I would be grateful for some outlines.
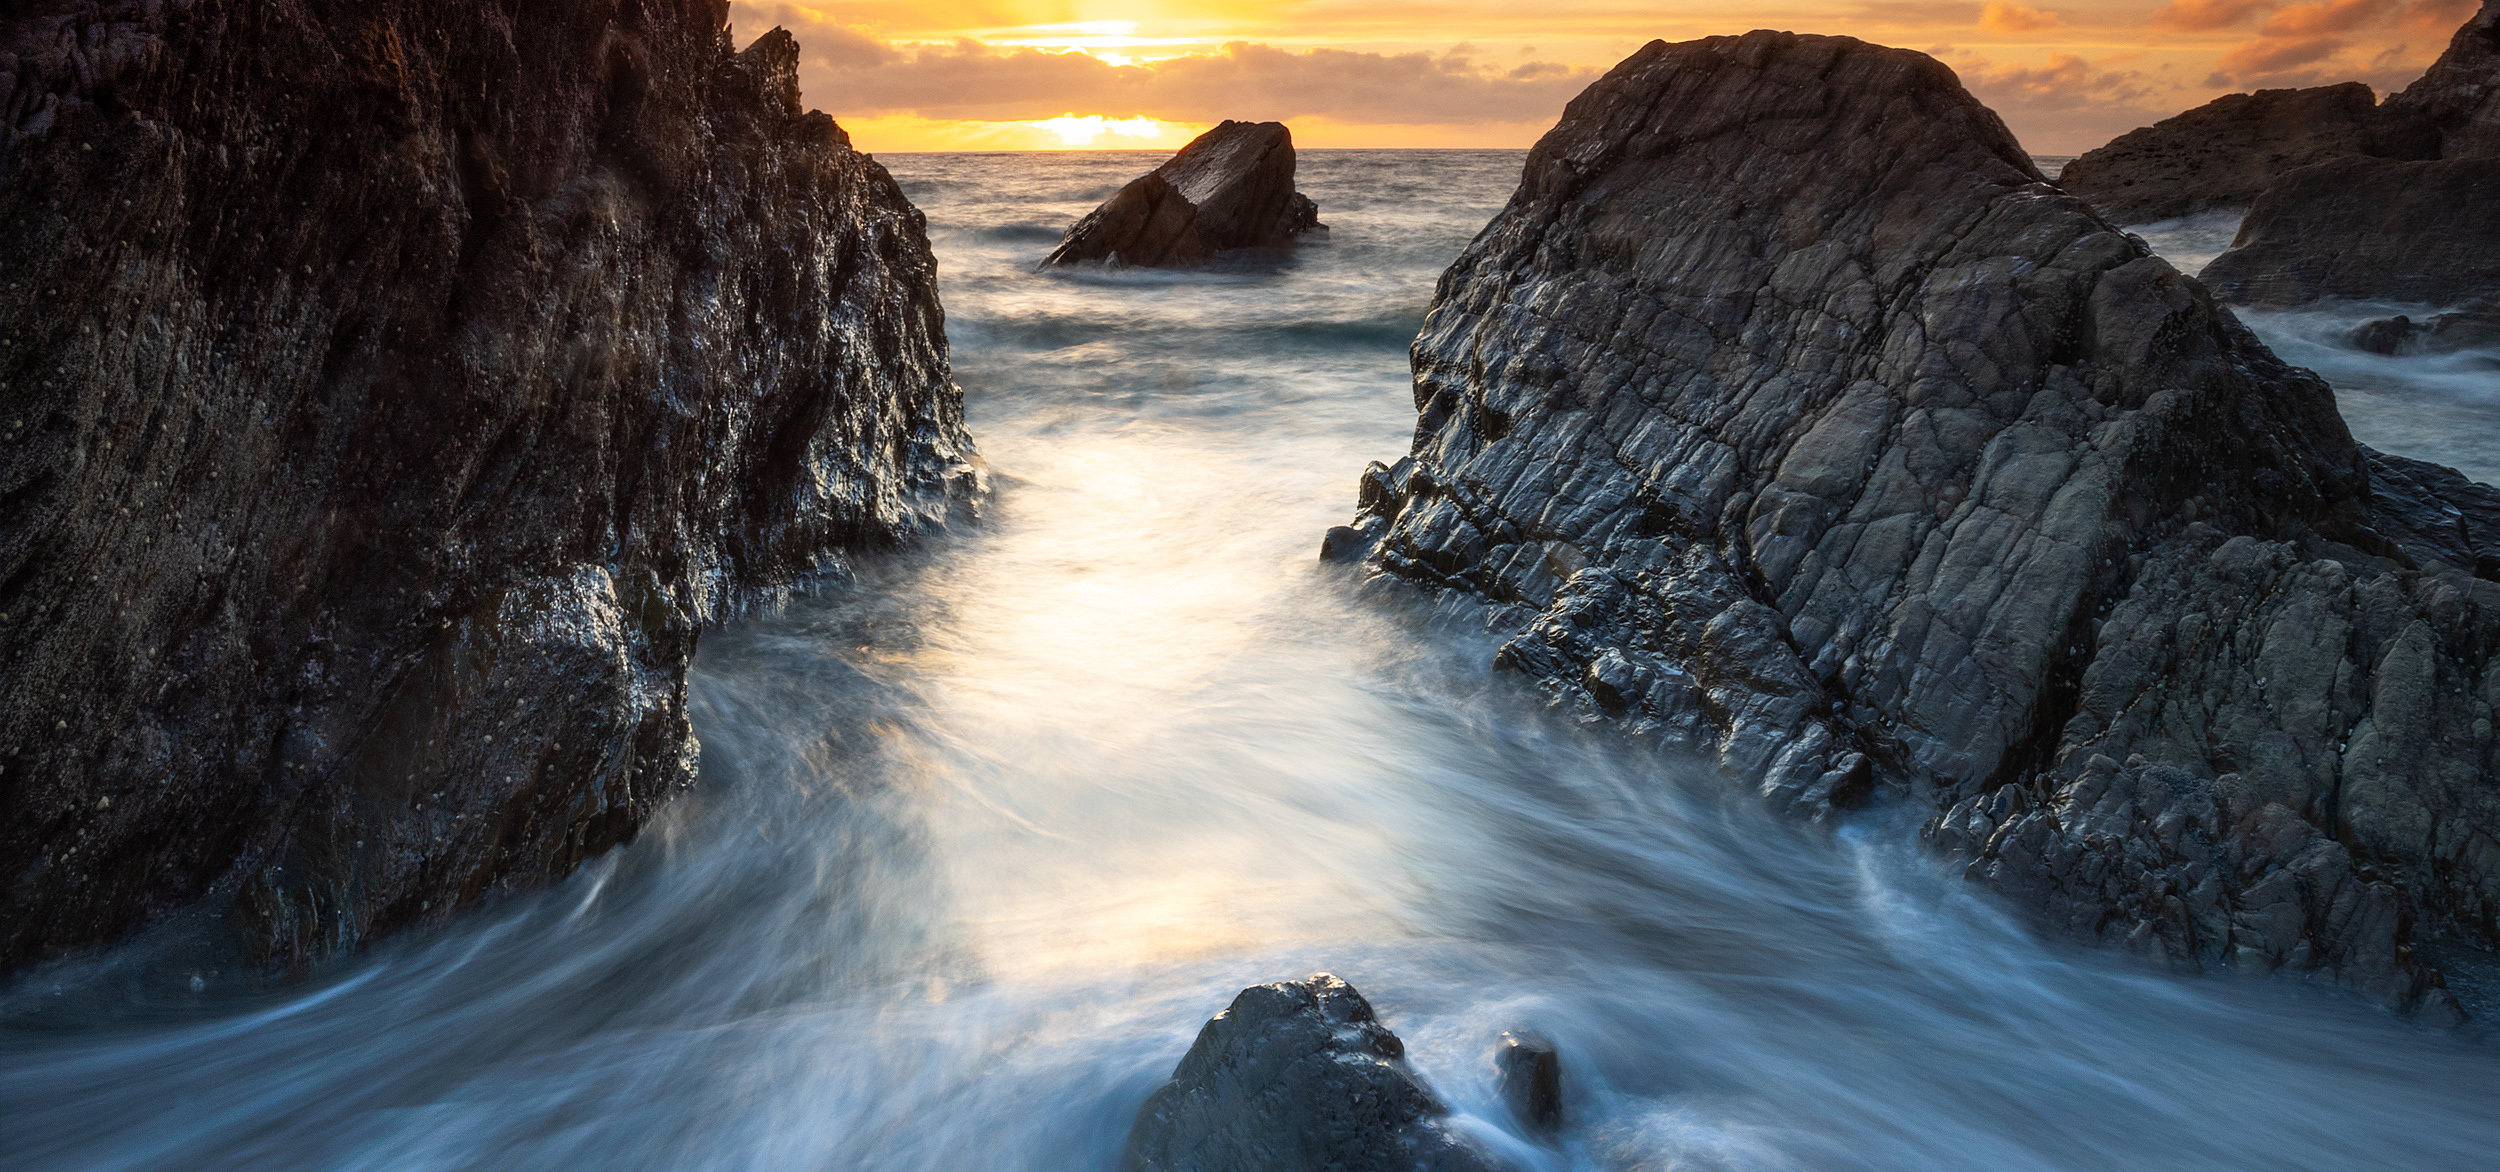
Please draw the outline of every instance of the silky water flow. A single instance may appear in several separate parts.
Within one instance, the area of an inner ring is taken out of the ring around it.
[[[2442,1034],[2299,980],[2173,977],[2041,935],[1913,845],[1918,810],[1875,808],[1823,829],[1774,819],[1721,780],[1571,724],[1489,667],[1491,646],[1315,560],[1320,533],[1350,514],[1356,472],[1406,450],[1414,419],[1404,357],[1438,274],[1516,184],[1519,152],[1308,152],[1300,179],[1335,230],[1284,264],[1200,272],[1034,271],[1062,228],[1153,160],[1138,154],[895,156],[886,160],[929,218],[973,427],[1000,485],[987,520],[706,636],[693,684],[701,784],[637,840],[549,891],[505,901],[285,985],[181,966],[142,947],[21,977],[1,1001],[0,1152],[18,1169],[1110,1169],[1137,1107],[1240,986],[1330,970],[1366,992],[1465,1126],[1524,1169],[2490,1169],[2500,1146],[2500,1048],[2482,1028]],[[2499,399],[2448,385],[2445,365],[2365,356],[2376,382],[2344,399],[2362,438],[2494,476]],[[1504,1029],[1536,1029],[1561,1047],[1568,1127],[1557,1148],[1529,1143],[1498,1102],[1489,1051]],[[2257,326],[2297,361],[2333,331],[2277,314]]]

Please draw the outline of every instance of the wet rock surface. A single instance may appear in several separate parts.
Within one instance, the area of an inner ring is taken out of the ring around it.
[[[546,881],[626,838],[693,776],[684,676],[700,625],[766,590],[947,517],[975,486],[921,215],[825,115],[797,107],[796,44],[780,30],[735,53],[721,4],[267,5],[201,2],[19,5],[0,21],[0,380],[7,390],[0,474],[0,967],[111,940],[178,906],[218,906],[258,961],[296,966],[507,889]]]
[[[1377,1020],[1371,1005],[1345,981],[1324,972],[1307,980],[1250,987],[1206,1024],[1168,1083],[1142,1106],[1121,1159],[1123,1172],[1492,1172],[1502,1166],[1473,1142],[1439,1122],[1449,1111],[1405,1061],[1402,1041]]]
[[[2339,85],[2233,94],[2124,135],[2071,161],[2056,183],[2119,223],[2146,223],[2220,209],[2246,209],[2284,172],[2315,163],[2358,157],[2425,159],[2438,157],[2439,133],[2418,119],[2380,107],[2369,85],[2352,82]]]
[[[1302,234],[1320,228],[1315,204],[1295,189],[1295,158],[1289,128],[1277,122],[1253,123],[1227,120],[1190,142],[1170,160],[1129,184],[1071,228],[1043,264],[1050,265],[1108,261],[1136,267],[1175,267],[1207,264],[1230,252],[1280,253],[1291,248]]]
[[[1560,1130],[1562,1119],[1561,1065],[1558,1050],[1551,1042],[1533,1034],[1506,1032],[1496,1045],[1495,1056],[1498,1086],[1505,1104],[1522,1126],[1537,1134],[1550,1135]]]
[[[2438,976],[2412,960],[2409,935],[2425,921],[2492,942],[2500,859],[2491,723],[2500,694],[2500,591],[2480,559],[2494,548],[2490,493],[2446,470],[2368,453],[2351,440],[2322,381],[2275,358],[2206,292],[2040,175],[2001,124],[1931,58],[1848,39],[1764,32],[1642,49],[1579,97],[1531,154],[1511,204],[1447,272],[1413,353],[1419,425],[1413,454],[1362,476],[1357,521],[1328,535],[1327,554],[1439,592],[1450,614],[1478,616],[1504,638],[1496,663],[1538,679],[1560,706],[1712,759],[1777,805],[1811,818],[1882,788],[1941,810],[1927,837],[2070,931],[2177,967],[2322,970],[2390,1005],[2453,1013]]]

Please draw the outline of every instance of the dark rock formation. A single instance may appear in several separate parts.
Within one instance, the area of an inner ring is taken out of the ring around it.
[[[1351,986],[1330,974],[1318,974],[1304,981],[1250,987],[1207,1023],[1165,1087],[1158,1089],[1142,1107],[1126,1144],[1121,1166],[1127,1172],[1486,1172],[1500,1166],[1476,1144],[1438,1122],[1448,1111],[1405,1062],[1403,1045]]]
[[[1577,98],[1529,157],[1520,191],[1447,272],[1413,351],[1419,423],[1413,455],[1363,475],[1357,524],[1330,534],[1329,551],[1444,595],[1506,636],[1496,663],[1540,679],[1561,705],[1709,755],[1780,806],[1815,815],[1876,786],[1945,808],[1930,837],[2070,929],[2181,967],[2321,968],[2392,1005],[2454,1006],[2408,952],[2409,931],[2427,919],[2491,940],[2500,901],[2500,789],[2491,784],[2500,584],[2474,577],[2476,552],[2500,538],[2467,513],[2440,513],[2445,482],[2410,461],[2374,461],[2351,440],[2322,381],[2275,358],[2205,291],[2040,176],[2002,124],[1929,57],[1838,38],[1760,32],[1642,49]]]
[[[2451,159],[2500,156],[2500,0],[2485,0],[2479,11],[2456,32],[2440,58],[2420,78],[2387,101],[2388,106],[2433,128],[2441,138],[2437,157]]]
[[[1289,129],[1280,122],[1251,123],[1228,120],[1190,142],[1170,160],[1129,184],[1071,228],[1043,264],[1050,266],[1101,260],[1139,267],[1173,267],[1207,264],[1228,251],[1275,253],[1290,249],[1301,234],[1320,228],[1315,204],[1295,189],[1295,158]]]
[[[2478,300],[2451,312],[2433,315],[2418,323],[2405,315],[2371,321],[2356,329],[2350,340],[2355,348],[2384,355],[2448,353],[2465,349],[2500,348],[2500,301]]]
[[[2227,302],[2283,307],[2331,297],[2373,298],[2443,305],[2500,292],[2500,157],[2400,163],[2367,159],[2337,161],[2299,169],[2283,176],[2258,199],[2231,246],[2203,269],[2199,277]]]
[[[2337,159],[2373,156],[2408,159],[2436,158],[2439,134],[2418,119],[2380,109],[2368,85],[2352,82],[2338,85],[2228,95],[2150,126],[2134,130],[2071,161],[2056,183],[2119,223],[2144,223],[2219,209],[2246,209],[2282,174],[2294,168]]]
[[[1506,1106],[1523,1126],[1536,1133],[1550,1135],[1560,1129],[1562,1107],[1559,1053],[1549,1041],[1536,1036],[1505,1032],[1497,1044],[1495,1058],[1499,1088]]]
[[[2412,163],[2354,156],[2295,169],[2278,177],[2255,201],[2232,246],[2198,275],[2231,302],[2279,306],[2333,297],[2378,298],[2444,304],[2500,293],[2500,0],[2488,0],[2423,77],[2385,103],[2386,116],[2404,120],[2436,148]]]
[[[0,428],[0,967],[115,938],[170,908],[212,897],[262,959],[296,965],[510,887],[546,881],[624,839],[693,775],[683,676],[699,627],[744,596],[944,517],[972,479],[921,216],[827,116],[797,108],[795,42],[779,30],[733,53],[719,0],[526,4],[126,2],[21,4],[0,19]]]

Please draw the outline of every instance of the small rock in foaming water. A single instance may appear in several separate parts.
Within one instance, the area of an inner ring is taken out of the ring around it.
[[[1147,1099],[1131,1129],[1121,1164],[1122,1172],[1281,1172],[1319,1168],[1337,1172],[1487,1172],[1502,1167],[1488,1152],[1441,1121],[1449,1111],[1405,1061],[1403,1043],[1377,1020],[1371,1005],[1347,982],[1324,972],[1306,980],[1251,986],[1206,1024],[1168,1083]]]
[[[1495,1058],[1502,1098],[1519,1122],[1534,1132],[1546,1135],[1559,1131],[1561,1124],[1561,1081],[1559,1055],[1555,1045],[1534,1033],[1505,1032],[1496,1047]]]

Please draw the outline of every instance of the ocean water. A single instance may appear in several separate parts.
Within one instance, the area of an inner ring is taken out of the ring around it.
[[[2171,977],[2038,935],[1909,844],[1917,812],[1875,809],[1831,830],[1782,823],[1700,771],[1555,719],[1487,666],[1491,648],[1390,602],[1359,602],[1348,573],[1316,564],[1318,534],[1347,515],[1363,462],[1403,452],[1414,421],[1403,356],[1442,267],[1509,194],[1518,152],[1310,152],[1300,181],[1335,230],[1284,264],[1185,274],[1032,271],[1062,227],[1154,160],[1137,154],[897,156],[885,160],[928,214],[973,426],[1001,486],[984,526],[860,568],[782,613],[707,634],[693,687],[703,784],[640,839],[552,890],[492,907],[281,988],[130,956],[39,974],[0,996],[0,1162],[12,1169],[1111,1169],[1134,1110],[1241,985],[1334,971],[1366,993],[1465,1126],[1524,1170],[2489,1169],[2500,1146],[2500,1050],[2487,1030],[2441,1034],[2296,980]],[[1514,1028],[1541,1030],[1562,1048],[1568,1136],[1554,1148],[1526,1142],[1495,1100],[1490,1046]]]

